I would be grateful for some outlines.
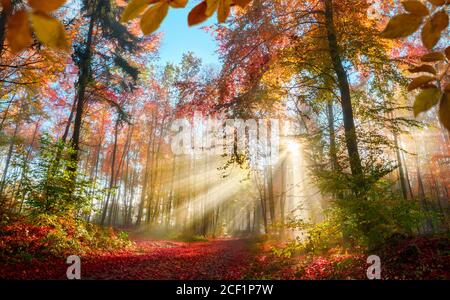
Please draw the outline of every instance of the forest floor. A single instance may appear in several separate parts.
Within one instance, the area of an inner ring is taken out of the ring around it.
[[[135,245],[129,250],[110,253],[92,254],[81,257],[81,267],[82,279],[98,279],[102,280],[117,279],[131,280],[174,279],[186,280],[195,279],[231,279],[240,279],[244,277],[252,255],[248,247],[248,241],[241,239],[222,239],[206,242],[192,242],[162,241],[139,239],[135,239]],[[0,278],[17,279],[65,279],[68,265],[62,259],[50,259],[45,261],[33,260],[27,263],[1,265]]]
[[[223,280],[244,279],[367,279],[366,271],[369,266],[366,262],[367,254],[336,254],[296,256],[288,259],[275,256],[265,244],[249,239],[220,239],[203,242],[185,242],[162,240],[151,240],[143,238],[133,238],[134,246],[127,250],[104,253],[91,253],[81,257],[81,279],[125,280],[178,279],[182,280],[197,279]],[[389,245],[380,252],[383,279],[450,279],[450,241],[446,238],[418,238]],[[64,259],[49,258],[44,260],[34,259],[25,263],[0,263],[0,279],[66,279],[67,264]]]

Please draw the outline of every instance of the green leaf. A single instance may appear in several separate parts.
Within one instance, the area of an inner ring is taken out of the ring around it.
[[[420,113],[428,111],[430,109],[438,103],[442,93],[441,92],[438,88],[432,87],[434,88],[428,88],[423,90],[417,95],[413,108],[414,114],[416,118]]]

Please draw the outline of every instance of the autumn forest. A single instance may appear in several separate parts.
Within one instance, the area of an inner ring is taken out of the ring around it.
[[[450,279],[450,87],[449,0],[61,0],[0,0],[0,279],[239,279],[313,279]],[[81,259],[82,271],[70,268],[69,257]]]

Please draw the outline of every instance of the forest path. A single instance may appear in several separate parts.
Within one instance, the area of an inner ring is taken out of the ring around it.
[[[136,246],[133,250],[91,257],[82,258],[82,279],[134,279],[138,280],[159,279],[178,279],[182,280],[197,279],[207,279],[211,280],[218,279],[242,279],[245,275],[247,269],[252,260],[252,256],[248,246],[248,241],[243,239],[219,239],[214,241],[189,243],[184,242],[142,240],[136,240]]]

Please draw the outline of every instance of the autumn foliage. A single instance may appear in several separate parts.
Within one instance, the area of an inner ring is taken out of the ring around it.
[[[65,256],[81,255],[85,279],[366,279],[367,256],[375,252],[385,263],[383,279],[449,279],[450,91],[449,0],[298,0],[292,1],[278,0],[0,0],[0,270],[0,278],[35,279],[65,279]],[[160,58],[167,45],[161,24],[184,9],[187,19],[175,22],[194,35],[201,31],[216,47],[217,62],[210,64],[182,44],[170,45],[180,53],[180,61],[166,61]]]

